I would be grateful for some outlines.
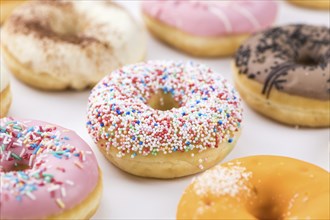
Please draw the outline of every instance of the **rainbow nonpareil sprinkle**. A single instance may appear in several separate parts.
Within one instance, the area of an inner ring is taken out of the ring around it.
[[[139,155],[156,155],[160,153],[166,154],[177,152],[187,152],[195,149],[203,151],[209,148],[215,148],[222,142],[233,142],[234,134],[240,126],[242,115],[242,110],[238,94],[230,84],[217,73],[212,71],[209,67],[191,62],[155,61],[126,66],[113,72],[106,77],[93,89],[89,98],[87,128],[96,143],[102,139],[106,143],[103,147],[109,151],[111,147],[118,149],[117,157],[128,155],[133,158]],[[171,95],[179,107],[164,111],[155,109],[148,105],[150,98],[159,92]]]

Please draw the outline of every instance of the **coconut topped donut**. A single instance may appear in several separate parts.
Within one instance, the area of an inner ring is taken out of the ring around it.
[[[14,74],[27,83],[39,88],[50,89],[61,89],[69,87],[76,89],[81,89],[87,86],[96,84],[106,73],[126,64],[133,63],[143,60],[146,52],[146,44],[144,31],[127,11],[117,4],[109,1],[41,0],[29,2],[16,9],[3,27],[1,39],[5,60]],[[45,83],[33,83],[38,79],[26,79],[26,75],[37,77],[49,76]],[[53,84],[47,85],[51,80]]]
[[[151,155],[159,157],[165,154],[172,154],[179,155],[184,152],[193,155],[214,148],[218,148],[221,143],[231,143],[235,141],[241,123],[242,111],[239,97],[231,85],[219,75],[206,66],[189,62],[155,61],[126,66],[112,73],[101,81],[92,91],[89,100],[87,129],[101,149],[119,158],[128,156],[132,158]]]
[[[329,172],[319,167],[309,163],[288,157],[259,155],[239,158],[217,166],[197,177],[187,188],[183,194],[179,203],[177,211],[177,219],[205,219],[242,219],[246,220],[267,219],[330,219],[329,209],[330,201],[330,177]]]
[[[26,120],[18,121],[12,118],[2,118],[0,126],[0,219],[20,219],[24,218],[33,219],[41,219],[50,217],[69,218],[78,217],[84,218],[94,213],[99,199],[102,187],[101,185],[100,176],[96,159],[89,146],[74,132],[61,127],[43,122]],[[69,210],[76,210],[75,215],[62,215]],[[74,209],[78,206],[84,207],[85,211]],[[93,195],[92,201],[88,199],[91,194]]]

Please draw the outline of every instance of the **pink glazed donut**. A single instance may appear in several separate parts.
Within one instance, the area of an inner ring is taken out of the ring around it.
[[[185,1],[173,0],[153,1],[144,1],[142,4],[142,10],[144,19],[150,31],[161,40],[191,55],[208,57],[232,55],[238,47],[250,34],[264,29],[270,26],[275,20],[277,12],[277,6],[276,2],[272,0],[262,1],[242,0],[228,1],[203,1],[189,0]]]
[[[89,146],[74,132],[58,126],[49,124],[45,122],[28,120],[17,120],[13,118],[2,118],[0,125],[0,219],[89,219],[94,213],[98,206],[102,189],[101,173],[100,173],[96,159]]]

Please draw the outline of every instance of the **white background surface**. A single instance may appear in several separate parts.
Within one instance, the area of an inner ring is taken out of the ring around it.
[[[11,77],[11,84],[13,96],[13,101],[9,115],[24,118],[44,120],[76,131],[93,149],[98,159],[100,166],[103,171],[104,186],[103,197],[98,210],[93,219],[171,219],[175,218],[177,204],[185,187],[191,182],[192,176],[173,180],[155,180],[136,177],[122,172],[107,161],[98,150],[87,133],[85,126],[87,101],[90,91],[78,92],[71,91],[63,92],[47,92],[36,90],[25,85]],[[313,163],[329,170],[329,129],[306,129],[289,127],[270,120],[254,112],[244,104],[244,120],[242,134],[237,145],[224,161],[244,156],[264,154],[289,156]],[[166,59],[185,60],[189,59],[206,64],[232,81],[230,66],[231,59],[198,59],[187,56],[164,45],[148,35],[148,59]],[[321,24],[330,27],[330,12],[305,9],[290,5],[285,2],[280,2],[279,14],[276,24],[300,23]],[[142,23],[141,19],[138,1],[121,1],[120,3],[132,11],[135,17]]]

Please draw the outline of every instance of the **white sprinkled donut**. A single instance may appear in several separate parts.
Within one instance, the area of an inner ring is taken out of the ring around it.
[[[89,98],[87,127],[90,134],[106,157],[117,166],[127,172],[141,176],[161,178],[171,178],[188,175],[199,172],[214,165],[225,157],[233,147],[239,135],[242,112],[239,96],[231,85],[218,74],[214,72],[207,66],[190,62],[156,61],[149,62],[126,66],[113,72],[102,80],[92,91]]]

